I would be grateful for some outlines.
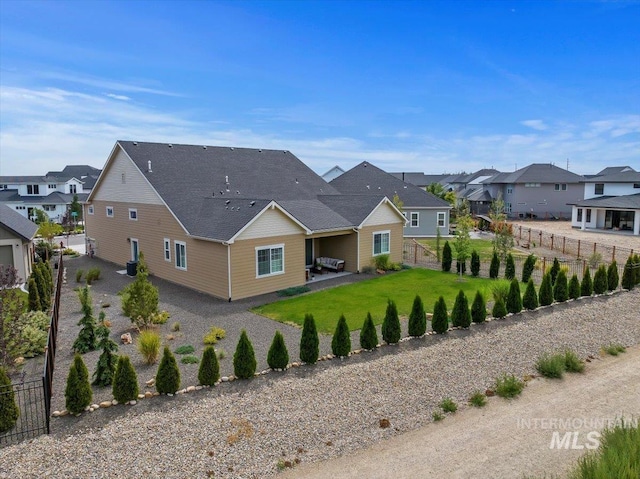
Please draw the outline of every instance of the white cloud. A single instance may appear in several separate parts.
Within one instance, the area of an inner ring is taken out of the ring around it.
[[[548,127],[544,122],[543,120],[533,119],[535,120],[529,120],[521,121],[520,123],[525,126],[529,127],[535,130],[543,131],[548,129]]]
[[[123,101],[127,101],[131,100],[131,98],[127,96],[114,94],[108,93],[110,94],[106,94],[106,96],[114,99]]]

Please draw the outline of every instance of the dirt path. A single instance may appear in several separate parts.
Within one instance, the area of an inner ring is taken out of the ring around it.
[[[565,474],[587,449],[561,448],[550,448],[553,436],[563,439],[566,432],[579,432],[575,442],[577,446],[592,445],[586,435],[592,431],[601,429],[603,422],[621,417],[640,419],[640,346],[634,346],[618,357],[607,357],[588,364],[584,375],[567,375],[561,380],[536,379],[530,382],[520,398],[508,401],[494,396],[483,409],[467,408],[444,420],[381,442],[370,448],[351,455],[315,464],[302,465],[279,476],[283,478],[473,478],[477,477],[508,478]],[[571,425],[552,425],[552,420],[570,420]]]

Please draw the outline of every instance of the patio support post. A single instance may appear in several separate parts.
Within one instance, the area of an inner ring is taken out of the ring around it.
[[[640,235],[640,210],[635,210],[634,221],[634,235]]]
[[[582,216],[581,229],[583,232],[586,228],[586,208],[583,208],[582,211]]]

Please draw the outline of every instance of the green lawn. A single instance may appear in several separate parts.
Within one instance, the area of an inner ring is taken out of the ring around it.
[[[476,250],[482,260],[486,260],[490,261],[493,255],[493,245],[491,240],[479,239],[471,239],[471,250]],[[420,239],[419,242],[429,248],[435,253],[436,251],[436,238],[428,238],[426,239]],[[441,237],[440,243],[441,253],[445,243],[448,240],[452,250],[454,260],[456,256],[455,243],[455,238],[446,239]],[[526,256],[526,254],[512,249],[513,256]]]
[[[421,296],[427,312],[432,312],[436,300],[442,294],[450,311],[453,306],[454,300],[460,289],[464,290],[471,304],[477,290],[481,290],[487,299],[491,296],[491,286],[495,284],[494,280],[466,276],[461,283],[458,276],[451,273],[415,268],[359,282],[280,301],[255,308],[251,311],[281,322],[302,325],[306,313],[313,314],[319,332],[332,334],[341,314],[345,314],[350,330],[357,330],[361,328],[368,310],[372,315],[375,324],[381,324],[384,317],[388,299],[395,300],[399,314],[409,316],[416,293]]]

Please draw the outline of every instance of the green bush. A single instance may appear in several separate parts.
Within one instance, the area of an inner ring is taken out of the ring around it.
[[[163,355],[156,374],[156,390],[161,394],[174,394],[180,387],[180,372],[175,358],[168,346],[164,346]]]
[[[284,338],[280,331],[276,331],[267,356],[267,363],[271,369],[285,369],[289,362],[289,357]]]
[[[257,365],[254,350],[252,344],[247,335],[246,331],[243,329],[235,351],[233,360],[234,370],[234,375],[240,379],[248,379],[254,376]]]
[[[15,400],[15,394],[9,378],[4,368],[0,366],[0,433],[3,433],[12,429],[15,425],[20,414],[20,410]]]
[[[82,281],[82,277],[84,273],[84,270],[82,269],[78,269],[77,271],[76,269],[75,277],[76,283],[80,283]]]
[[[607,272],[607,279],[608,291],[612,291],[616,290],[619,284],[619,277],[617,265],[615,259],[609,266]]]
[[[432,318],[432,330],[438,334],[442,334],[448,331],[449,324],[447,308],[444,298],[441,295],[434,305],[434,310]]]
[[[200,361],[199,360],[196,356],[192,355],[188,354],[190,355],[185,355],[181,357],[180,362],[183,364],[196,364]]]
[[[613,355],[611,356],[616,356],[620,353],[622,353],[626,352],[626,347],[620,344],[612,343],[610,344],[602,347],[603,352],[606,354]]]
[[[511,374],[504,374],[499,377],[496,380],[495,390],[497,395],[504,398],[511,398],[515,397],[521,393],[525,386],[524,382],[515,376]]]
[[[78,414],[84,411],[86,407],[91,404],[92,394],[88,371],[80,355],[76,353],[67,378],[65,393],[65,406],[68,411],[73,414]]]
[[[207,346],[203,353],[198,372],[198,380],[201,385],[208,386],[214,386],[220,377],[219,368],[219,363],[213,346]]]
[[[509,292],[506,303],[506,308],[509,313],[519,313],[522,309],[522,299],[518,280],[514,278],[511,281]]]
[[[436,422],[440,421],[445,418],[444,417],[443,413],[438,410],[436,410],[432,412],[432,417],[435,423]]]
[[[536,259],[535,254],[529,254],[526,259],[523,265],[522,280],[523,283],[527,283],[531,277],[535,267]]]
[[[480,391],[476,391],[470,396],[469,400],[469,404],[475,407],[482,407],[486,405],[486,395]]]
[[[173,332],[177,332],[180,331],[181,326],[180,322],[174,322],[171,327],[171,329]]]
[[[96,330],[96,334],[98,339],[98,349],[102,350],[95,370],[92,376],[93,380],[92,384],[98,386],[108,386],[112,384],[117,362],[117,357],[116,353],[118,349],[118,345],[110,339],[110,330],[105,324],[103,320]],[[101,316],[104,320],[104,313],[101,313]]]
[[[574,351],[570,350],[566,350],[564,353],[564,362],[566,371],[574,373],[580,373],[584,371],[585,364],[577,355]]]
[[[579,298],[580,296],[580,282],[576,274],[573,274],[569,282],[568,289],[568,294],[569,298],[574,299],[574,300]]]
[[[587,266],[584,271],[582,280],[581,285],[581,296],[591,296],[593,292],[593,285],[590,273],[589,267]]]
[[[492,316],[495,318],[499,318],[497,319],[503,318],[507,315],[508,311],[507,310],[504,302],[502,298],[498,298],[494,303],[492,310]]]
[[[45,313],[41,311],[30,311],[21,315],[16,326],[20,329],[20,342],[15,346],[18,346],[19,353],[22,357],[29,358],[37,356],[44,353],[45,348],[47,344],[48,334],[48,329],[50,322],[49,316]]]
[[[501,299],[505,305],[509,295],[510,287],[510,282],[501,280],[494,282],[491,286],[491,290],[494,301]]]
[[[448,241],[445,241],[442,254],[442,270],[448,273],[451,269],[452,261],[452,251]]]
[[[138,262],[137,272],[135,280],[118,293],[122,299],[122,309],[124,314],[139,328],[152,324],[152,314],[158,313],[159,291],[148,279],[148,269],[144,260],[144,255],[140,251]]]
[[[97,267],[91,267],[87,272],[86,276],[86,280],[87,284],[91,285],[92,283],[100,278],[101,270]]]
[[[277,291],[277,295],[280,297],[287,297],[299,295],[306,292],[310,291],[309,287],[305,285],[301,286],[290,287],[282,290]]]
[[[96,332],[96,322],[93,313],[92,301],[90,295],[89,288],[86,286],[82,288],[81,287],[78,293],[81,305],[83,316],[77,324],[82,327],[73,345],[73,350],[78,353],[83,354],[87,352],[95,350],[97,341]]]
[[[124,355],[118,357],[112,385],[112,392],[115,399],[120,403],[125,403],[133,400],[137,400],[139,389],[137,376],[128,356]]]
[[[515,264],[514,259],[511,253],[508,253],[507,258],[506,256],[505,275],[505,279],[509,280],[513,280],[515,277]]]
[[[561,378],[565,370],[565,360],[564,355],[558,354],[553,355],[545,354],[540,357],[536,363],[536,370],[543,376],[549,378]]]
[[[490,270],[489,275],[491,279],[497,279],[499,274],[500,261],[496,251],[494,251],[490,265]]]
[[[465,294],[461,289],[456,297],[452,311],[451,316],[452,325],[456,327],[468,328],[471,323],[471,315],[469,310],[468,301]]]
[[[621,287],[624,289],[631,290],[635,287],[635,270],[633,264],[634,259],[632,255],[630,255],[627,260],[624,267],[623,272],[621,283]]]
[[[557,274],[553,289],[553,295],[556,302],[565,302],[569,299],[568,292],[568,287],[566,274],[563,269]]]
[[[42,311],[42,306],[36,282],[33,276],[31,276],[28,281],[28,306],[29,310],[34,311]]]
[[[440,402],[439,407],[446,413],[455,413],[457,410],[457,405],[451,398],[447,397],[448,398],[445,398]]]
[[[555,285],[556,280],[557,276],[560,271],[560,265],[559,261],[557,257],[554,257],[553,263],[552,266],[549,271],[551,279],[551,282],[552,286]]]
[[[382,324],[381,331],[383,340],[389,344],[396,344],[400,340],[401,334],[400,322],[396,305],[394,301],[388,299],[388,302],[385,317]]]
[[[174,350],[174,353],[179,355],[192,354],[195,350],[195,349],[192,345],[186,344],[188,345],[182,345],[178,347]]]
[[[485,321],[487,313],[486,307],[486,303],[484,297],[478,289],[471,307],[471,318],[474,323],[481,323]]]
[[[528,310],[532,310],[536,309],[539,305],[537,292],[536,292],[534,283],[532,278],[530,277],[527,284],[523,298],[522,303],[523,308]]]
[[[43,265],[45,263],[35,263],[32,273],[33,278],[34,277],[36,286],[39,294],[41,307],[40,310],[43,311],[48,312],[50,307],[51,301],[51,293],[48,286],[47,281],[43,273],[43,268],[39,265]]]
[[[480,257],[476,250],[472,250],[471,256],[470,267],[472,276],[477,277],[479,276],[480,268],[481,266]]]
[[[366,317],[362,328],[360,332],[360,344],[361,348],[368,350],[372,350],[376,348],[378,344],[378,338],[376,329],[371,316],[370,312],[368,312]]]
[[[426,316],[423,303],[420,296],[416,295],[414,299],[411,312],[409,317],[408,324],[408,332],[409,336],[418,337],[424,335],[426,331]]]
[[[300,358],[302,362],[310,364],[316,363],[319,355],[319,340],[315,321],[312,314],[305,314],[300,343]]]
[[[607,292],[608,288],[607,280],[608,282],[606,266],[603,264],[599,266],[594,275],[593,286],[593,290],[595,294],[603,294]]]
[[[137,339],[137,348],[140,353],[147,364],[153,364],[157,361],[161,344],[161,339],[159,333],[153,330],[142,330]]]
[[[541,306],[547,306],[553,304],[553,294],[551,278],[549,271],[543,275],[542,282],[540,286],[538,295],[539,297],[539,302]]]
[[[333,355],[340,357],[345,357],[349,355],[351,348],[350,332],[344,315],[341,315],[335,329],[331,344]]]
[[[391,268],[390,258],[388,254],[381,254],[374,257],[374,263],[377,270],[387,271]]]
[[[205,335],[203,339],[203,343],[207,345],[215,345],[218,341],[226,336],[226,332],[224,329],[214,326],[210,328],[209,332]]]

